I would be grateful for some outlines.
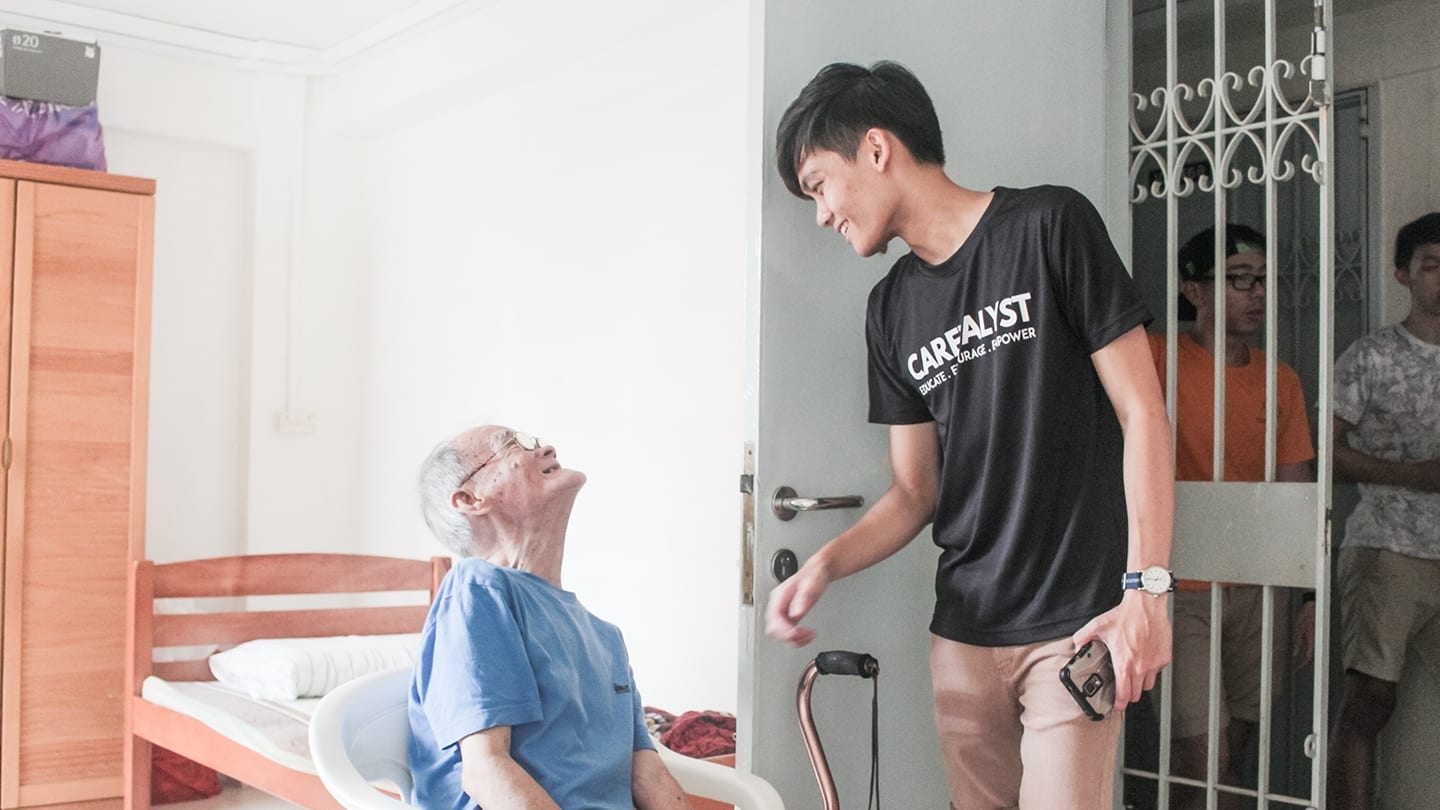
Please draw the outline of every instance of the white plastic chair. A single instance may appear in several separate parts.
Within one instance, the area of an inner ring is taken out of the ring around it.
[[[407,704],[410,670],[400,669],[359,678],[339,687],[320,701],[311,719],[309,734],[310,751],[323,785],[348,810],[400,810],[411,807],[402,800],[412,789],[407,753],[409,729]],[[740,810],[784,810],[781,798],[772,786],[762,778],[713,763],[692,759],[660,747],[659,752],[674,777],[688,794],[733,804]],[[383,786],[402,796],[400,800],[380,790]]]

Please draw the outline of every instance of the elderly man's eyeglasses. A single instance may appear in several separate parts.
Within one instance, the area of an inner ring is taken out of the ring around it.
[[[482,469],[504,453],[513,446],[528,452],[536,450],[542,443],[541,439],[522,432],[514,431],[499,448],[465,476],[457,485],[463,484],[471,479]]]
[[[1226,274],[1225,278],[1230,287],[1237,291],[1244,292],[1252,290],[1256,285],[1265,286],[1265,274],[1235,273],[1233,274]],[[1206,276],[1200,281],[1214,281],[1214,276]]]

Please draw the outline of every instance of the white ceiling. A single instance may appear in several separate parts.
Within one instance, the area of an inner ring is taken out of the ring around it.
[[[159,50],[184,51],[237,62],[303,70],[322,70],[413,29],[438,24],[448,17],[488,3],[493,0],[4,0],[0,24],[56,32],[69,36]]]
[[[420,5],[420,0],[67,0],[69,5],[130,16],[140,20],[247,40],[268,42],[324,51],[362,34]]]

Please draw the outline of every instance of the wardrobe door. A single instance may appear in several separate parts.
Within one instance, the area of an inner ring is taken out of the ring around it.
[[[0,290],[4,291],[0,305],[0,374],[0,408],[4,410],[0,425],[5,430],[0,442],[5,480],[0,482],[0,535],[6,542],[0,544],[0,569],[4,573],[0,580],[0,658],[0,803],[7,808],[15,804],[14,771],[18,754],[19,716],[11,707],[19,702],[12,698],[11,680],[19,678],[19,668],[9,666],[9,638],[18,638],[22,580],[10,563],[9,542],[9,472],[12,448],[9,436],[9,418],[11,366],[14,252],[14,223],[17,183],[9,178],[0,180]],[[13,697],[20,696],[17,687]]]
[[[148,398],[148,343],[152,198],[141,195],[20,181],[15,196],[14,307],[9,400],[12,458],[7,478],[3,781],[0,796],[6,808],[121,796],[122,778],[126,565],[143,552],[145,418]]]
[[[0,442],[4,443],[0,455],[7,466],[9,461],[8,432],[8,416],[10,365],[14,230],[13,226],[17,182],[0,177]],[[7,489],[0,480],[0,571],[3,571],[3,556]],[[4,595],[6,586],[4,579],[0,576],[0,640],[6,628]],[[6,737],[0,736],[0,761],[3,761]]]

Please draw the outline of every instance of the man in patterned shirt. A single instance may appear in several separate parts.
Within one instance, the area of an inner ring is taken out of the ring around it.
[[[1410,649],[1440,678],[1440,498],[1440,212],[1425,215],[1401,228],[1396,238],[1395,277],[1410,292],[1411,310],[1403,321],[1355,342],[1337,361],[1334,378],[1334,466],[1337,474],[1360,484],[1361,501],[1349,519],[1338,562],[1345,675],[1343,700],[1335,722],[1329,758],[1329,807],[1366,809],[1372,805],[1374,743],[1394,710],[1397,684]]]

